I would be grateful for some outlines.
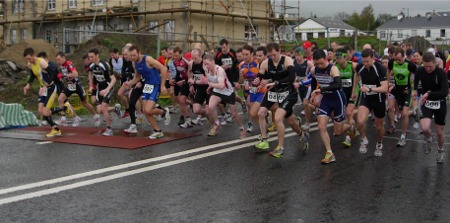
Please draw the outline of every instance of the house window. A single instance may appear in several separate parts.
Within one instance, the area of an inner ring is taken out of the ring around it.
[[[77,0],[68,0],[68,8],[76,8],[77,6]]]
[[[47,7],[48,5],[48,10],[55,10],[56,8],[56,0],[48,0],[48,4]]]
[[[318,34],[318,38],[325,38],[325,32],[319,32]]]
[[[12,8],[13,14],[21,13],[24,12],[24,0],[13,0],[13,5],[12,3],[13,10]]]
[[[307,35],[307,40],[313,39],[314,37],[314,33],[310,32],[308,32]]]
[[[17,43],[17,30],[11,30],[11,44],[13,44]]]
[[[0,17],[3,17],[4,15],[4,3],[0,3]]]
[[[52,30],[46,30],[45,35],[45,40],[49,43],[51,43],[52,37]]]
[[[411,33],[412,35],[410,36],[414,36],[412,37],[417,36],[417,30],[412,30]]]
[[[92,6],[96,6],[105,5],[106,4],[106,0],[91,0],[91,2]]]
[[[396,37],[400,38],[403,38],[403,35],[402,30],[398,30],[398,36]]]
[[[174,35],[175,27],[175,20],[165,20],[166,24],[164,26],[164,39],[168,41],[172,41],[175,40],[175,33]]]
[[[340,35],[338,36],[344,37],[345,35],[345,30],[343,29],[340,30]]]
[[[27,29],[22,29],[21,32],[21,38],[22,40],[26,40],[27,38]]]
[[[158,24],[158,21],[150,21],[149,24],[149,32],[153,33],[157,33],[159,28],[158,26],[157,28]],[[152,27],[156,27],[156,28],[151,29]]]
[[[386,31],[380,31],[380,39],[382,39],[386,38]]]
[[[257,38],[258,28],[258,26],[253,26],[253,27],[250,25],[245,25],[244,30],[245,34],[244,35],[246,36],[244,36],[246,40],[253,40]]]
[[[446,37],[446,34],[445,29],[441,29],[440,32],[440,37]]]
[[[430,30],[426,30],[425,35],[425,37],[431,37],[431,31]]]

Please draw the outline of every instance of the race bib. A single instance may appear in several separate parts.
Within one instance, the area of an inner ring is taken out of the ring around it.
[[[441,105],[440,101],[434,101],[426,100],[425,105],[425,107],[433,110],[437,110],[440,109],[440,103]]]
[[[76,84],[68,84],[67,88],[68,88],[69,91],[76,91]]]
[[[367,92],[364,94],[369,95],[373,95],[378,94],[378,93],[371,91],[373,92]],[[370,88],[374,88],[378,86],[375,85],[362,85],[367,87]]]
[[[194,74],[194,81],[199,81],[203,75],[204,74]]]
[[[285,91],[285,92],[278,93],[278,102],[280,103],[284,101],[288,96],[289,95],[289,91]]]
[[[347,88],[352,87],[352,79],[343,79],[341,80],[342,82],[342,86],[343,88]]]
[[[277,100],[277,94],[278,93],[269,91],[268,94],[268,101],[273,102],[275,102],[276,104]]]
[[[41,95],[41,96],[46,97],[48,93],[48,88],[45,88],[45,89]]]
[[[250,87],[249,91],[251,91],[249,92],[254,94],[258,92],[258,88],[256,87]]]
[[[222,58],[222,64],[225,65],[232,65],[233,63],[232,58]]]
[[[106,80],[104,76],[105,75],[95,75],[95,77],[98,82],[102,82],[106,81]]]
[[[146,84],[145,85],[143,89],[143,93],[147,93],[150,94],[152,93],[154,89],[154,85]]]

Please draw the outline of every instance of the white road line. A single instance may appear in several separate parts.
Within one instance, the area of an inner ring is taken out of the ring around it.
[[[22,185],[9,188],[1,189],[0,191],[0,195],[6,194],[23,190],[33,189],[33,188],[46,186],[48,185],[60,183],[77,179],[96,175],[119,170],[150,163],[174,158],[204,151],[219,147],[231,145],[257,139],[259,135],[255,135],[244,139],[239,139],[210,145],[175,153],[162,156],[129,163],[119,165],[86,172],[48,180],[27,184]],[[270,136],[274,137],[276,136],[276,132],[270,134]],[[286,133],[293,130],[291,128],[287,128]],[[317,125],[317,122],[311,124],[311,126]]]
[[[116,179],[130,176],[154,170],[179,164],[200,159],[225,153],[245,148],[254,145],[254,142],[250,142],[243,144],[237,145],[229,148],[213,151],[184,158],[150,166],[128,171],[123,172],[89,180],[79,182],[62,186],[52,188],[11,197],[0,199],[0,205],[11,203],[23,200],[30,199],[52,194],[58,193],[64,191],[78,188],[91,185],[108,181]],[[285,138],[293,136],[297,136],[295,132],[284,135]],[[269,139],[268,141],[274,141],[278,139],[274,137]],[[310,131],[314,131],[319,128],[315,127],[310,129]],[[328,127],[333,125],[332,124],[328,124]]]
[[[39,145],[40,145],[53,143],[53,141],[44,141],[40,142],[35,143]]]
[[[426,141],[425,140],[409,139],[407,137],[406,141],[410,141],[419,142],[426,143]],[[388,136],[384,136],[384,138],[390,139],[394,139],[398,140],[401,138],[399,137],[394,137]],[[450,143],[444,143],[444,145],[450,145]],[[434,140],[433,143],[436,143],[436,140]]]

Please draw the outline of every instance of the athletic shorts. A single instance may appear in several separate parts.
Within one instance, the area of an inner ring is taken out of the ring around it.
[[[446,121],[447,108],[446,107],[446,100],[440,100],[433,103],[440,103],[439,106],[439,108],[433,107],[428,106],[428,102],[424,103],[426,104],[421,105],[421,118],[427,118],[432,119],[432,118],[434,114],[434,118],[435,124],[440,125],[445,125]]]
[[[261,103],[262,100],[265,94],[266,93],[259,92],[255,93],[251,93],[248,91],[247,91],[250,98],[249,99],[250,103],[255,103],[253,102]]]
[[[58,92],[56,85],[51,85],[53,86],[47,87],[47,91],[41,96],[38,96],[38,104],[41,103],[45,105],[43,106],[49,109],[52,107],[56,97],[57,97],[57,90]]]
[[[400,88],[401,89],[395,89],[393,90],[393,94],[396,100],[400,111],[403,110],[403,107],[409,107],[411,103],[411,88],[410,88],[407,90],[406,91]]]
[[[77,82],[77,83],[73,85],[69,85],[66,87],[64,89],[62,93],[64,93],[67,97],[68,98],[73,94],[75,93],[79,95],[80,101],[85,101],[86,99],[86,93],[83,87],[81,82]]]
[[[323,96],[319,109],[319,116],[326,116],[330,117],[333,113],[334,121],[339,123],[345,121],[346,117],[346,113],[345,109],[347,102],[347,100],[343,91],[339,90],[340,91],[335,91],[331,93],[327,93],[323,94]]]
[[[160,85],[158,85],[144,84],[144,86],[142,90],[142,97],[141,95],[142,100],[146,101],[150,100],[156,102],[158,100],[161,89],[160,90]]]
[[[235,94],[235,92],[234,92],[230,95],[229,96],[225,95],[212,91],[211,94],[212,95],[216,96],[220,98],[221,98],[221,102],[219,103],[221,103],[225,105],[225,104],[229,104],[234,105],[236,101]]]
[[[285,116],[286,118],[290,117],[293,113],[293,106],[297,103],[298,99],[297,91],[293,90],[288,90],[290,91],[283,91],[285,92],[289,92],[289,93],[284,99],[284,100],[279,101],[279,96],[277,100],[277,92],[269,91],[265,94],[261,102],[261,107],[264,107],[270,110],[272,106],[276,103],[278,103],[279,108],[281,108],[286,111],[286,115]]]
[[[184,84],[182,86],[174,85],[174,94],[175,96],[182,95],[188,97],[190,93],[189,88],[190,87],[188,83],[186,82],[184,82]]]
[[[166,89],[169,89],[171,87],[170,82],[171,81],[167,80],[166,79],[165,84]]]
[[[377,118],[384,118],[386,113],[386,107],[385,98],[385,94],[383,94],[381,102],[379,98],[380,97],[374,96],[374,98],[372,94],[369,99],[369,96],[365,96],[361,95],[359,100],[359,104],[360,108],[362,106],[367,107],[369,111],[373,112],[374,116]]]
[[[194,86],[196,90],[194,96],[193,102],[194,104],[198,104],[202,105],[206,102],[207,105],[209,102],[210,94],[207,93],[207,87],[196,87]]]
[[[100,91],[104,90],[102,89],[97,89],[96,94],[96,105],[99,105],[103,103],[109,104],[111,99],[111,97],[114,91],[114,88],[111,88],[109,92],[106,95],[102,96],[100,95]]]

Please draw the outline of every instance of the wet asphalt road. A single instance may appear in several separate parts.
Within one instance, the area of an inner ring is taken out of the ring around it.
[[[207,138],[207,126],[185,130],[177,129],[175,121],[170,126],[169,131],[185,131],[202,130],[203,135],[135,150],[127,150],[57,143],[38,145],[37,141],[0,138],[0,162],[2,179],[0,183],[0,222],[298,222],[450,222],[450,175],[449,166],[450,160],[447,156],[443,165],[435,164],[436,150],[426,156],[423,152],[423,145],[417,130],[411,127],[407,144],[403,149],[396,146],[400,132],[390,135],[384,140],[384,153],[382,157],[374,157],[374,128],[368,127],[370,146],[367,154],[358,153],[359,144],[355,138],[352,147],[346,150],[342,144],[343,137],[331,137],[337,161],[330,165],[321,165],[320,160],[326,152],[315,127],[311,132],[311,149],[305,153],[300,149],[297,136],[287,137],[285,157],[278,159],[254,152],[253,145],[256,141],[256,136],[243,140],[236,140],[238,133],[236,125],[230,124],[222,128],[217,137]],[[128,119],[114,124],[113,128],[126,128]],[[446,127],[446,134],[450,133],[450,127]],[[271,142],[272,148],[277,144]]]

